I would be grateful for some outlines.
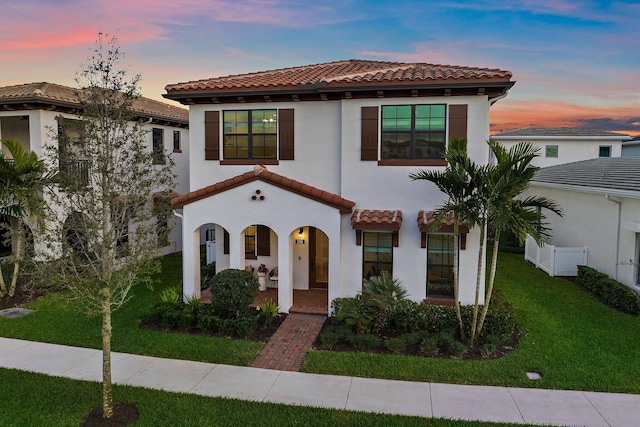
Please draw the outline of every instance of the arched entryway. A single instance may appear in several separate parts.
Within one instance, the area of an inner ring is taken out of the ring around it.
[[[321,229],[308,225],[297,228],[292,234],[293,248],[292,254],[293,260],[293,304],[291,308],[291,312],[301,312],[319,314],[328,314],[329,263],[329,238]]]

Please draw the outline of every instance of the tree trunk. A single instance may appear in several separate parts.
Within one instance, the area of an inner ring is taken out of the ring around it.
[[[9,297],[13,297],[15,294],[19,272],[20,263],[22,255],[23,243],[24,238],[23,221],[22,217],[18,215],[17,222],[17,227],[16,251],[14,255],[14,264],[13,273],[9,290]]]
[[[7,293],[7,288],[2,269],[1,262],[0,265],[0,298],[4,297]]]
[[[484,246],[486,222],[485,220],[481,220],[481,230],[479,247],[477,267],[477,277],[475,297],[471,330],[470,344],[472,347],[475,343],[476,335],[476,330],[478,317],[479,305],[479,296],[481,284],[484,283],[485,276],[482,273],[482,269],[484,254]]]
[[[111,337],[112,333],[111,320],[111,298],[109,289],[106,286],[102,291],[104,295],[102,306],[102,329],[101,333],[102,337],[103,365],[103,418],[111,418],[113,414],[112,378],[111,377]]]
[[[466,339],[466,336],[462,319],[461,312],[459,297],[459,232],[458,217],[454,213],[454,272],[453,276],[454,282],[453,284],[454,288],[454,301],[456,313],[457,318],[461,337],[462,341]]]
[[[485,302],[479,321],[477,328],[477,335],[479,336],[482,330],[485,319],[488,311],[493,289],[495,277],[499,247],[499,243],[501,232],[502,231],[498,228],[495,233],[494,244],[492,255],[491,268],[489,281],[488,288],[486,293]]]

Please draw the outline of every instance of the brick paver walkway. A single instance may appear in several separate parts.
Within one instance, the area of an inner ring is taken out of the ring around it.
[[[313,343],[317,337],[327,317],[324,315],[290,313],[285,320],[255,359],[251,366],[258,368],[272,369],[290,371],[298,371],[302,365],[306,353],[310,350]]]

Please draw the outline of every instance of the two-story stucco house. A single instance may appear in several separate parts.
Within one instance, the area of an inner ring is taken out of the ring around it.
[[[540,155],[531,162],[534,166],[545,167],[590,159],[599,158],[621,157],[623,143],[632,139],[629,135],[613,132],[565,127],[527,127],[497,133],[491,136],[492,139],[509,148],[523,141],[531,142],[540,148]]]
[[[76,89],[66,86],[43,82],[0,87],[0,139],[11,139],[19,141],[25,148],[36,153],[40,158],[47,155],[42,149],[47,146],[57,144],[55,134],[73,132],[74,124],[82,110],[75,94]],[[189,190],[188,155],[188,110],[146,98],[140,97],[135,101],[133,108],[138,115],[138,119],[143,121],[143,127],[148,130],[147,141],[150,150],[163,150],[166,155],[171,155],[175,162],[174,171],[177,176],[178,185],[176,191],[181,193]],[[180,251],[182,242],[180,226],[173,228],[172,233],[164,241],[165,245],[159,249],[160,255]],[[82,161],[73,166],[74,173],[80,174],[89,181],[89,173]],[[0,247],[0,255],[11,253],[11,245],[2,243]]]
[[[199,230],[215,223],[217,270],[263,264],[270,270],[278,268],[278,303],[285,313],[295,303],[293,290],[327,289],[327,303],[338,297],[354,296],[361,288],[363,278],[385,271],[401,280],[413,300],[452,298],[453,237],[451,223],[432,230],[430,213],[445,197],[431,183],[409,180],[409,174],[419,168],[446,168],[442,155],[451,137],[468,138],[468,154],[479,163],[488,162],[489,108],[515,84],[509,71],[458,66],[354,60],[324,63],[166,85],[165,97],[189,106],[190,148],[190,191],[172,200],[183,219],[183,283],[185,295],[200,295]],[[461,303],[472,303],[475,289],[479,230],[463,228],[460,253]]]

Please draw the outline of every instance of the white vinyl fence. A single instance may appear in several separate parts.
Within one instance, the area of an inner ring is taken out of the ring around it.
[[[587,259],[588,251],[587,247],[558,247],[549,245],[545,245],[541,247],[538,246],[533,238],[529,236],[525,243],[525,259],[533,263],[536,267],[541,269],[551,276],[577,276],[577,265],[587,265]]]

